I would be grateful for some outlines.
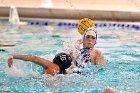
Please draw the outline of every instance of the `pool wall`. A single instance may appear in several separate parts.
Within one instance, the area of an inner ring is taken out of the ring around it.
[[[105,20],[122,21],[135,21],[139,22],[140,20],[140,12],[138,11],[128,11],[114,10],[110,11],[112,10],[99,10],[95,9],[90,10],[82,9],[70,9],[66,8],[68,9],[54,8],[50,8],[34,7],[17,7],[17,10],[19,14],[20,19],[21,18],[44,18],[61,19],[80,19],[86,17],[96,20],[103,20],[107,21]],[[9,17],[9,15],[10,7],[6,6],[8,7],[0,7],[0,18],[8,19]]]

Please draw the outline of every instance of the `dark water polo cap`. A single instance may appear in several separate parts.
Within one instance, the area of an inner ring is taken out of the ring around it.
[[[70,55],[65,53],[59,53],[54,57],[53,62],[54,63],[58,65],[59,65],[60,69],[62,70],[66,69],[71,66],[72,59]]]

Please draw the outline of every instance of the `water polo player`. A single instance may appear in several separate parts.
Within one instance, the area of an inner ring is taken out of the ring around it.
[[[66,70],[64,70],[71,66],[71,62],[72,60],[71,56],[65,53],[59,53],[54,57],[53,62],[52,62],[48,60],[37,56],[31,55],[16,55],[10,56],[8,60],[8,64],[9,68],[13,65],[13,59],[19,59],[27,61],[31,61],[32,62],[40,65],[43,66],[44,70],[45,73],[48,74],[54,75],[59,74],[66,74]]]

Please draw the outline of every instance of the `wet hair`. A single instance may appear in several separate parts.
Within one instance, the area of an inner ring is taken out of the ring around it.
[[[53,63],[57,64],[60,68],[60,74],[66,74],[65,68],[66,69],[71,66],[72,59],[71,56],[65,53],[59,53],[54,57],[53,62]]]

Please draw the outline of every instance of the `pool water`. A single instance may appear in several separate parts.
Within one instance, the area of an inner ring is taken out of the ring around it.
[[[80,75],[76,74],[66,75],[57,75],[53,77],[49,75],[44,75],[42,71],[44,69],[40,66],[29,62],[25,62],[21,60],[14,60],[14,66],[10,70],[7,66],[7,60],[10,55],[19,54],[31,54],[39,56],[47,59],[52,60],[55,54],[60,52],[65,51],[63,43],[66,42],[72,42],[82,37],[79,34],[76,30],[76,28],[65,27],[61,27],[53,25],[45,26],[12,26],[5,22],[1,22],[0,25],[1,30],[0,31],[0,41],[8,41],[13,43],[16,45],[8,46],[0,46],[0,92],[3,93],[102,93],[103,90],[109,87],[116,89],[120,93],[140,93],[140,36],[140,31],[132,29],[122,28],[116,27],[97,27],[98,35],[98,39],[97,43],[95,47],[102,51],[104,55],[106,66],[95,74]],[[91,69],[89,73],[93,71]]]

